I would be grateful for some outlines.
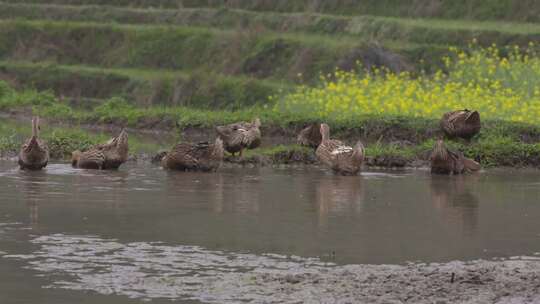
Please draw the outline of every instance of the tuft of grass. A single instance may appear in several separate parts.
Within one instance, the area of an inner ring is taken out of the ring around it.
[[[62,159],[69,158],[74,150],[85,150],[94,145],[103,141],[104,141],[104,138],[90,135],[86,132],[75,130],[56,129],[52,133],[44,135],[44,139],[47,143],[50,151],[50,157],[54,159]]]

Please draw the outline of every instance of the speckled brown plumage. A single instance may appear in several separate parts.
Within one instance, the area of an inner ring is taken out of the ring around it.
[[[322,140],[322,138],[320,130],[321,124],[319,123],[312,123],[299,132],[297,139],[297,143],[303,146],[311,147],[313,148],[317,148],[320,144]]]
[[[223,141],[218,137],[213,144],[207,142],[193,143],[181,143],[176,145],[161,159],[162,168],[167,169],[187,171],[215,171],[220,167],[223,159]]]
[[[479,133],[481,126],[480,115],[478,111],[472,111],[465,109],[466,110],[461,110],[445,113],[441,119],[440,124],[441,128],[445,134],[447,136],[451,138],[459,137],[460,138],[469,139]]]
[[[333,140],[329,138],[329,134],[330,130],[328,124],[321,124],[320,130],[322,138],[321,142],[316,151],[316,155],[319,161],[330,168],[336,173],[344,175],[355,175],[360,171],[364,158],[364,146],[359,140],[354,147],[348,146],[338,140]]]
[[[123,129],[118,136],[111,139],[106,143],[96,145],[83,152],[79,151],[74,151],[72,154],[72,166],[77,168],[88,169],[101,169],[105,170],[112,169],[118,169],[123,163],[127,161],[129,149],[128,142],[128,133]]]
[[[26,141],[22,146],[19,154],[18,163],[21,169],[26,170],[40,170],[47,166],[49,158],[49,150],[47,145],[44,141],[39,138],[40,125],[39,124],[39,117],[33,117],[32,122],[32,134],[31,138]]]
[[[216,131],[223,142],[224,148],[226,151],[234,155],[235,153],[240,152],[241,157],[244,149],[254,149],[260,146],[261,142],[261,134],[260,130],[261,122],[257,117],[252,123],[242,122],[216,127]]]
[[[462,152],[454,152],[447,148],[442,139],[439,139],[435,144],[430,157],[431,165],[431,172],[435,174],[461,174],[467,172],[477,171],[481,169],[480,165],[473,160],[469,159],[464,156]]]

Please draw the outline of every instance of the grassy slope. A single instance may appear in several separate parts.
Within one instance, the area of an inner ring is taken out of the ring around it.
[[[425,58],[424,62],[428,67],[431,58],[437,58],[447,51],[443,48],[418,46],[405,44],[393,46],[402,56],[394,54],[351,37],[333,37],[321,35],[303,35],[296,33],[274,33],[270,32],[222,30],[211,28],[100,24],[83,22],[22,21],[0,21],[0,60],[4,62],[3,78],[15,80],[20,84],[32,85],[40,89],[53,88],[57,94],[71,97],[104,98],[116,95],[132,98],[139,105],[156,104],[187,105],[203,107],[220,106],[231,108],[263,103],[281,87],[287,87],[294,83],[312,83],[318,81],[319,74],[330,72],[336,67],[347,69],[354,68],[358,60],[368,65],[381,64],[401,70],[411,65],[407,63]],[[132,79],[142,79],[141,74],[160,76],[147,78],[143,85]],[[36,62],[35,66],[17,64],[21,62]],[[60,65],[43,69],[43,63]],[[91,71],[80,66],[93,67]],[[103,73],[98,73],[100,69],[108,69]],[[61,71],[70,72],[63,75]]]
[[[302,73],[306,79],[316,79],[320,72],[330,71],[341,62],[349,64],[360,56],[362,49],[367,47],[366,41],[347,37],[333,37],[321,35],[304,35],[293,33],[277,33],[253,30],[237,31],[195,27],[144,26],[132,25],[118,25],[80,22],[24,21],[0,21],[0,58],[4,60],[17,59],[28,59],[34,61],[52,61],[63,64],[82,64],[106,67],[134,67],[143,68],[192,70],[196,69],[229,74],[244,74],[259,78],[269,78],[295,80],[298,73]],[[433,51],[431,47],[418,51],[418,45],[394,44],[395,50],[411,56],[410,60],[420,59],[417,53]]]
[[[274,83],[303,83],[312,84],[318,81],[320,73],[328,73],[336,67],[347,70],[354,68],[359,60],[365,66],[382,65],[394,70],[431,70],[440,62],[439,58],[447,52],[446,44],[466,44],[474,37],[483,45],[494,42],[524,44],[537,38],[540,29],[537,25],[507,23],[502,27],[498,23],[482,22],[463,23],[443,20],[417,20],[397,18],[365,16],[356,18],[315,14],[293,14],[262,13],[254,11],[204,8],[172,10],[168,9],[139,9],[120,7],[37,5],[13,4],[0,3],[0,18],[25,17],[35,21],[0,20],[0,59],[3,63],[3,78],[41,89],[52,88],[57,94],[74,98],[103,99],[116,95],[125,97],[140,105],[158,104],[237,108],[249,105],[266,103],[266,97],[276,92],[278,88]],[[59,68],[43,67],[44,63],[60,64]],[[69,22],[43,21],[39,19],[73,20]],[[141,78],[141,72],[161,76]],[[163,77],[170,70],[176,70],[174,77]],[[37,63],[33,66],[15,63],[20,61]],[[103,24],[104,21],[116,21],[122,24]],[[249,30],[238,30],[238,23]]]
[[[199,73],[186,74],[178,71],[119,68],[112,69],[78,65],[61,65],[49,63],[10,62],[0,61],[0,77],[10,80],[20,88],[29,87],[41,90],[51,90],[58,96],[69,96],[75,102],[83,106],[82,102],[95,99],[101,100],[119,96],[125,98],[138,106],[156,106],[160,105],[179,106],[196,106],[202,108],[218,107],[223,108],[238,108],[243,106],[267,103],[267,96],[289,89],[289,85],[262,80],[257,80],[245,77],[238,77],[214,75]]]
[[[375,54],[377,63],[385,56],[372,50],[365,51],[365,42],[358,43],[359,36],[363,41],[375,38],[413,63],[422,58],[430,64],[440,57],[441,51],[437,46],[415,44],[419,42],[459,44],[472,37],[479,37],[483,43],[515,41],[522,43],[537,37],[538,29],[536,25],[525,24],[471,23],[437,20],[409,20],[390,16],[459,17],[475,19],[505,19],[523,21],[538,21],[532,2],[488,1],[471,1],[466,5],[459,1],[442,0],[440,7],[427,9],[434,1],[427,0],[411,2],[391,0],[358,2],[350,0],[330,1],[288,0],[230,0],[232,7],[257,11],[291,12],[305,10],[314,12],[381,15],[391,17],[369,17],[350,18],[322,15],[264,14],[234,10],[180,10],[181,15],[193,18],[184,27],[127,25],[111,25],[87,22],[3,21],[0,25],[0,56],[3,76],[27,85],[31,83],[40,88],[61,87],[60,94],[73,90],[75,95],[95,91],[88,95],[106,98],[113,95],[123,95],[129,98],[139,97],[138,105],[168,104],[217,106],[250,104],[269,93],[266,88],[275,88],[273,81],[295,80],[298,73],[304,74],[305,80],[315,80],[320,71],[327,71],[346,60],[348,64]],[[4,100],[0,105],[4,109],[16,110],[30,107],[45,117],[80,122],[111,122],[136,126],[152,124],[171,129],[177,121],[183,127],[211,128],[215,125],[261,116],[266,132],[277,132],[292,138],[300,127],[315,118],[290,115],[286,117],[269,109],[251,108],[240,111],[211,111],[180,107],[153,107],[144,110],[130,105],[109,103],[94,109],[71,108],[57,100],[44,104],[40,96],[34,99],[26,97]],[[355,121],[342,123],[330,122],[336,137],[365,140],[370,158],[408,161],[418,158],[425,159],[437,133],[437,121],[396,117],[366,117]],[[457,143],[451,144],[486,165],[540,165],[540,131],[537,127],[497,121],[485,121],[482,133],[471,144]],[[222,1],[138,0],[55,0],[51,1],[25,0],[34,3],[100,4],[140,7],[222,7]],[[108,9],[104,17],[78,8],[63,7],[52,11],[56,19],[103,21],[114,13],[119,22],[128,22],[125,18],[143,18],[147,23],[163,23],[151,9],[142,17],[138,10]],[[203,89],[214,93],[197,95],[198,89],[186,100],[175,98],[173,80],[191,84],[198,88],[214,88],[214,84],[229,81],[230,77],[208,75],[216,73],[235,76],[234,81],[215,90]],[[286,32],[278,33],[259,28],[249,31],[234,31],[237,15],[245,16],[248,27],[255,22],[268,23],[271,30]],[[16,11],[4,12],[4,18],[16,16],[41,19],[39,7],[30,13],[19,6],[2,6]],[[295,146],[283,146],[261,152],[267,155],[275,155],[308,152]],[[236,81],[245,81],[265,87],[255,89],[256,95],[238,87]],[[330,37],[329,33],[345,33],[340,38]],[[82,10],[82,18],[69,14]],[[249,77],[273,80],[269,81],[255,81]],[[14,60],[32,61],[37,63],[18,63]],[[402,146],[405,141],[412,141],[412,146]],[[57,67],[40,62],[60,63]],[[191,79],[195,72],[201,79]],[[231,27],[226,31],[215,27]],[[181,72],[168,72],[171,68]],[[4,2],[21,3],[13,0]]]
[[[540,35],[540,25],[527,23],[523,23],[429,19],[417,19],[370,16],[350,17],[304,13],[264,13],[233,9],[225,10],[207,8],[187,9],[144,9],[120,7],[109,7],[81,5],[77,6],[10,4],[0,2],[0,18],[20,18],[77,21],[110,22],[137,24],[160,24],[224,28],[235,28],[241,26],[250,28],[255,27],[281,32],[299,32],[321,34],[348,35],[385,42],[396,39],[401,42],[418,43],[463,45],[475,38],[482,44],[516,44],[523,45],[530,41],[537,40]]]
[[[12,3],[41,3],[72,4],[76,5],[85,4],[143,7],[177,8],[188,7],[219,7],[238,8],[259,11],[294,12],[306,11],[319,12],[333,14],[356,15],[365,15],[365,14],[386,16],[439,18],[485,20],[501,20],[528,21],[535,22],[540,21],[540,7],[535,0],[524,0],[520,1],[508,0],[339,0],[331,1],[309,0],[236,0],[232,1],[220,0],[7,0]]]

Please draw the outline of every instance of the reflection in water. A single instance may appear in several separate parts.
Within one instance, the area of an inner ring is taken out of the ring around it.
[[[218,212],[223,212],[245,214],[257,214],[260,210],[261,193],[263,192],[263,185],[260,179],[260,177],[252,174],[246,175],[232,175],[228,174],[226,177],[222,176],[222,178],[226,179],[227,192],[222,193],[221,210]]]
[[[32,228],[37,229],[39,218],[39,202],[43,197],[45,193],[47,185],[48,176],[45,171],[26,171],[20,170],[20,178],[22,189],[21,189],[24,196],[24,200],[29,210],[29,220]]]
[[[11,162],[0,162],[0,218],[18,222],[30,221],[39,228],[39,234],[93,234],[126,242],[143,241],[161,241],[176,245],[199,245],[210,249],[260,253],[268,252],[309,256],[321,256],[336,251],[336,263],[399,263],[410,260],[435,261],[458,259],[488,258],[513,254],[530,254],[540,249],[536,242],[528,241],[538,237],[540,221],[532,215],[540,214],[540,189],[536,184],[540,175],[536,172],[514,176],[490,171],[477,180],[475,176],[433,176],[421,171],[364,172],[358,177],[335,176],[315,168],[225,168],[216,174],[192,172],[169,172],[147,164],[127,164],[118,171],[74,170],[67,164],[52,164],[43,172],[29,173],[12,170],[17,165]],[[456,244],[451,248],[444,247],[448,243]]]
[[[358,176],[343,176],[333,175],[329,177],[321,178],[316,186],[316,200],[318,215],[318,222],[320,227],[327,227],[328,223],[329,217],[339,217],[357,213],[361,211],[364,198],[364,193],[362,185],[362,178]]]
[[[478,217],[479,199],[474,193],[471,188],[474,183],[478,179],[478,175],[459,175],[455,176],[433,176],[431,180],[431,195],[433,204],[440,212],[452,229],[461,229],[464,234],[468,235],[472,235],[476,233],[478,225]]]

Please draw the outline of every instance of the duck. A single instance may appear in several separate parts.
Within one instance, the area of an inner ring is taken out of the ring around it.
[[[129,149],[128,140],[128,135],[126,130],[122,129],[118,136],[112,138],[105,143],[96,145],[83,152],[77,150],[72,153],[72,166],[76,168],[87,169],[94,169],[103,170],[118,169],[121,165],[127,161]]]
[[[452,151],[446,147],[444,140],[438,139],[434,145],[433,149],[430,156],[431,168],[431,173],[434,174],[464,174],[462,173],[477,171],[481,169],[481,167],[479,163],[471,159],[465,157],[462,152],[456,152]]]
[[[218,137],[213,144],[208,142],[188,143],[180,143],[176,145],[162,157],[161,164],[164,169],[187,171],[202,171],[207,172],[216,171],[221,166],[224,152],[224,145],[222,139]]]
[[[216,132],[223,142],[225,150],[233,155],[233,157],[238,151],[241,158],[242,157],[244,149],[254,149],[260,146],[261,142],[261,133],[260,129],[261,123],[259,117],[250,122],[240,122],[222,126],[216,126]]]
[[[360,171],[363,160],[364,162],[365,150],[361,141],[358,141],[354,147],[348,146],[338,140],[330,139],[330,128],[327,123],[322,123],[320,127],[321,138],[321,142],[315,152],[319,161],[333,170],[335,174],[348,175],[355,175]]]
[[[19,153],[18,162],[20,169],[25,170],[40,170],[47,166],[49,159],[49,150],[46,142],[39,138],[40,126],[39,121],[39,117],[32,117],[32,134],[31,138],[26,141],[22,146]]]
[[[303,128],[305,129],[301,130],[297,137],[297,143],[302,146],[306,146],[308,147],[315,148],[315,149],[320,145],[322,138],[320,130],[321,124],[319,123],[313,123]]]
[[[445,113],[442,117],[440,123],[441,128],[447,137],[452,138],[461,138],[469,140],[480,132],[481,126],[480,115],[478,111],[472,111],[465,109]]]

